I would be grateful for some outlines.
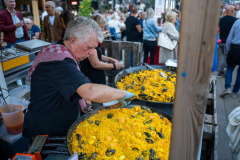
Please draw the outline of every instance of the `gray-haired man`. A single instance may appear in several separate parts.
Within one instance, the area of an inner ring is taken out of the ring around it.
[[[35,60],[32,67],[29,72],[29,78],[31,78],[31,94],[29,106],[25,116],[23,131],[23,136],[30,138],[39,135],[46,134],[52,136],[66,136],[69,128],[77,118],[80,110],[79,101],[82,102],[83,100],[101,103],[107,102],[115,100],[123,101],[134,96],[134,94],[123,90],[116,89],[103,85],[90,83],[89,79],[82,74],[78,67],[78,62],[86,58],[93,53],[99,42],[103,40],[102,32],[98,24],[90,18],[85,17],[81,17],[68,24],[64,37],[64,45],[54,44],[42,48]]]

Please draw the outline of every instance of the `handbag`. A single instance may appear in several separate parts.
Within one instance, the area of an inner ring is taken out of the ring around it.
[[[177,41],[175,40],[171,40],[168,35],[162,32],[159,32],[157,40],[157,45],[164,48],[169,50],[173,50],[176,46],[177,45]]]

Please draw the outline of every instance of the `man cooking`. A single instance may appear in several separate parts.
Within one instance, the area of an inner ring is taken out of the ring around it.
[[[52,44],[42,48],[29,71],[29,78],[31,78],[31,88],[30,103],[28,107],[28,110],[25,115],[23,130],[23,136],[31,138],[37,135],[42,135],[47,134],[50,136],[66,136],[69,129],[78,116],[80,110],[79,101],[82,97],[81,103],[83,100],[101,103],[117,100],[121,102],[134,96],[134,94],[123,90],[116,89],[103,85],[90,83],[89,79],[82,74],[78,67],[78,62],[86,58],[90,55],[92,55],[99,42],[102,42],[103,38],[102,32],[98,24],[90,18],[85,17],[81,17],[68,24],[63,40],[64,45],[56,44]]]

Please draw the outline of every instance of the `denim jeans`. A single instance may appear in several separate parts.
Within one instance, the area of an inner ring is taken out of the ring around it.
[[[153,41],[143,40],[144,57],[144,63],[147,63],[148,55],[150,51],[150,64],[153,65],[154,63],[154,58],[156,50],[156,41]]]
[[[227,88],[231,88],[232,76],[233,71],[236,66],[237,65],[228,65],[227,68],[225,79],[225,86],[226,90]],[[240,71],[239,69],[240,67],[238,67],[237,74],[237,76],[235,84],[233,88],[233,91],[231,92],[237,93],[239,91],[240,87]]]

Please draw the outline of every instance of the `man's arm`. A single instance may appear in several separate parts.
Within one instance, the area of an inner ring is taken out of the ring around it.
[[[0,14],[0,26],[1,32],[10,32],[15,31],[17,27],[13,24],[14,25],[6,25],[5,23],[5,19],[6,15]]]
[[[140,24],[138,25],[136,25],[136,27],[139,33],[140,31],[140,33],[143,32],[143,29],[142,29]]]
[[[236,20],[232,27],[226,41],[226,50],[229,51],[230,51],[231,47],[231,43],[233,36],[235,28],[235,25],[234,25],[236,22]]]
[[[101,103],[109,102],[111,101],[120,99],[125,97],[126,95],[126,91],[118,89],[117,89],[104,85],[89,83],[85,83],[87,84],[82,85],[77,89],[77,93],[84,99],[88,101],[96,102]]]

